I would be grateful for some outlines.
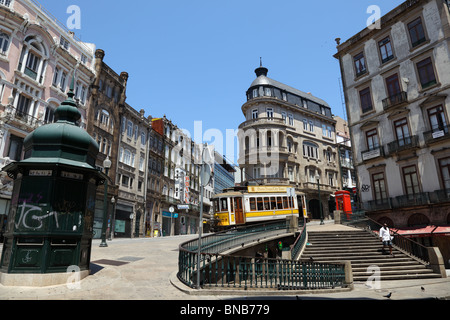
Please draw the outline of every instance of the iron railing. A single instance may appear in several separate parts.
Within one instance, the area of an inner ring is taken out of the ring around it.
[[[200,268],[200,283],[202,288],[214,287],[243,289],[256,288],[269,289],[300,290],[332,288],[345,286],[345,263],[332,263],[328,264],[289,260],[247,257],[240,257],[228,255],[202,253]],[[182,282],[193,288],[197,282],[198,271],[197,266],[197,256],[188,251],[180,250],[179,255],[179,270],[178,277]]]
[[[410,255],[419,260],[423,263],[427,265],[430,263],[428,252],[428,248],[417,242],[409,238],[407,238],[399,234],[395,228],[390,228],[393,238],[392,242],[395,247],[400,250]],[[383,226],[381,224],[365,215],[364,211],[360,211],[356,214],[354,214],[347,217],[343,217],[346,215],[341,215],[341,219],[342,223],[349,224],[353,225],[357,227],[362,228],[369,230],[374,234],[378,234],[373,231],[378,230]]]
[[[201,288],[210,287],[235,288],[239,289],[258,288],[270,289],[299,290],[343,287],[347,287],[345,262],[327,263],[315,263],[308,261],[301,261],[265,258],[266,257],[242,257],[226,255],[219,253],[231,248],[235,248],[254,241],[290,232],[289,223],[284,221],[241,228],[210,235],[201,239],[200,259],[198,259],[198,239],[183,243],[179,249],[179,260],[178,279],[186,285],[195,288],[197,283],[197,278],[200,274],[200,284]],[[292,250],[299,250],[306,239],[306,227],[304,226]]]
[[[302,230],[299,235],[296,241],[292,247],[291,252],[291,256],[293,260],[296,260],[305,245],[305,244],[307,237],[307,233],[306,224],[304,224]]]

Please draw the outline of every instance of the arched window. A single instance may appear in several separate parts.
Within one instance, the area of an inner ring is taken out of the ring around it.
[[[0,54],[5,56],[6,55],[9,48],[10,40],[10,36],[5,33],[1,32],[0,33]]]
[[[317,144],[310,142],[304,142],[303,145],[303,155],[306,157],[310,158],[319,159],[319,155],[318,150],[319,148]]]
[[[28,36],[25,40],[24,44],[20,58],[18,67],[19,71],[23,73],[33,79],[42,84],[43,82],[43,77],[46,65],[46,61],[48,56],[46,48],[44,45],[42,40],[37,36]]]

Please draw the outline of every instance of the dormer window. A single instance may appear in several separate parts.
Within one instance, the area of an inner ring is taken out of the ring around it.
[[[257,89],[253,89],[253,98],[259,97],[258,96],[258,89],[256,88]]]
[[[264,90],[265,96],[269,96],[268,97],[272,96],[272,89],[270,88],[265,88]]]
[[[60,44],[65,50],[69,50],[70,43],[69,42],[69,41],[62,36],[60,38]]]

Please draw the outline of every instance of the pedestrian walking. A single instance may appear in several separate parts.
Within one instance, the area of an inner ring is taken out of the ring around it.
[[[393,256],[392,251],[392,241],[393,237],[391,236],[389,228],[388,229],[386,222],[380,230],[379,233],[380,238],[383,243],[383,253],[385,249],[388,245],[389,249],[390,255]]]

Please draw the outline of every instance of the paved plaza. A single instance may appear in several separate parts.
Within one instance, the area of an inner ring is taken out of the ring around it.
[[[380,289],[367,288],[366,283],[354,283],[354,290],[346,292],[323,292],[318,293],[278,291],[267,292],[261,291],[251,291],[229,292],[225,295],[216,291],[202,290],[201,292],[188,288],[178,281],[176,274],[178,266],[178,250],[179,244],[197,237],[194,235],[139,239],[116,239],[108,242],[108,248],[99,248],[100,240],[94,240],[92,252],[91,275],[80,282],[70,286],[64,285],[40,288],[0,286],[0,300],[16,300],[20,299],[35,300],[208,300],[250,298],[278,299],[282,298],[291,299],[297,297],[301,299],[369,299],[386,300],[385,295],[392,293],[391,300],[419,299],[437,298],[450,300],[450,278],[438,279],[395,281],[382,281]],[[309,230],[322,231],[345,227],[328,224],[323,226],[317,225],[309,227]]]

